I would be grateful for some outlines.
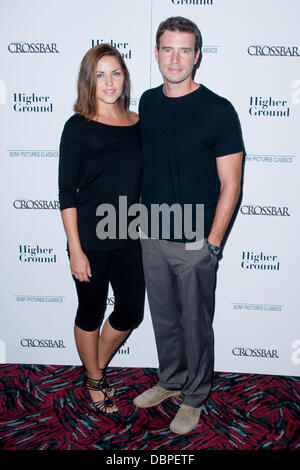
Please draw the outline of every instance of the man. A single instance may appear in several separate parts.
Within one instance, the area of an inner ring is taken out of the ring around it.
[[[201,52],[201,35],[196,25],[188,19],[176,17],[168,19],[160,24],[157,32],[155,54],[163,80],[163,85],[146,91],[141,97],[139,110],[144,158],[144,169],[142,201],[150,213],[152,204],[179,204],[183,209],[185,204],[204,204],[204,241],[193,249],[190,239],[183,233],[180,239],[176,236],[176,228],[173,218],[169,239],[163,239],[161,226],[158,239],[142,239],[142,248],[145,277],[159,360],[158,384],[135,398],[134,403],[137,407],[144,408],[157,405],[167,398],[182,395],[182,404],[169,428],[176,434],[184,434],[190,431],[197,425],[203,404],[211,389],[214,361],[213,331],[212,326],[214,303],[215,275],[220,246],[239,197],[243,146],[238,117],[231,103],[193,80],[192,74]],[[194,209],[193,216],[193,227],[198,223]]]

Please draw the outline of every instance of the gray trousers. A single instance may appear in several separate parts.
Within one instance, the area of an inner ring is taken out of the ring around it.
[[[186,250],[184,243],[163,240],[141,239],[144,273],[158,355],[159,364],[158,375],[160,385],[169,390],[181,390],[183,403],[198,408],[207,397],[211,388],[214,363],[214,338],[212,325],[214,304],[215,281],[217,258],[209,252],[206,241],[200,250]]]

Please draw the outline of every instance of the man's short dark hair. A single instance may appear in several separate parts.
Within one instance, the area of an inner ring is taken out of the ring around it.
[[[195,39],[195,53],[202,47],[202,39],[201,34],[196,24],[190,20],[186,18],[178,16],[179,17],[171,17],[160,23],[156,35],[156,43],[158,50],[159,48],[160,38],[165,31],[171,31],[188,32],[193,34]]]

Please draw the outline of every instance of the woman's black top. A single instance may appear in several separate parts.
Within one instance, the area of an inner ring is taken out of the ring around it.
[[[82,248],[101,250],[120,248],[132,241],[127,235],[125,239],[120,237],[119,228],[119,196],[126,196],[128,200],[121,198],[127,203],[127,207],[140,201],[140,197],[142,170],[142,159],[139,129],[139,123],[128,126],[113,126],[86,119],[80,115],[75,114],[66,122],[62,134],[60,146],[59,173],[59,194],[60,210],[76,207],[77,215],[79,236]],[[102,204],[110,204],[115,210],[116,238],[99,239],[96,230],[98,224],[102,220],[107,222],[104,232],[114,233],[114,227],[111,218],[113,212],[110,207],[108,212],[102,212],[102,216],[96,215],[97,207]],[[123,222],[122,237],[124,237],[124,211],[122,212]],[[127,224],[133,219],[127,219]]]

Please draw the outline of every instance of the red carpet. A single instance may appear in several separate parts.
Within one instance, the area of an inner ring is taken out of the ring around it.
[[[5,450],[184,450],[300,450],[299,402],[300,386],[300,378],[291,377],[230,373],[215,373],[213,389],[205,405],[197,428],[185,436],[178,436],[170,432],[169,424],[177,411],[181,399],[168,399],[160,405],[146,410],[137,409],[132,403],[134,397],[157,381],[154,369],[128,368],[108,368],[108,377],[116,389],[118,406],[121,414],[114,416],[97,415],[90,403],[87,393],[82,387],[83,368],[73,366],[7,365],[0,365],[0,449]]]

